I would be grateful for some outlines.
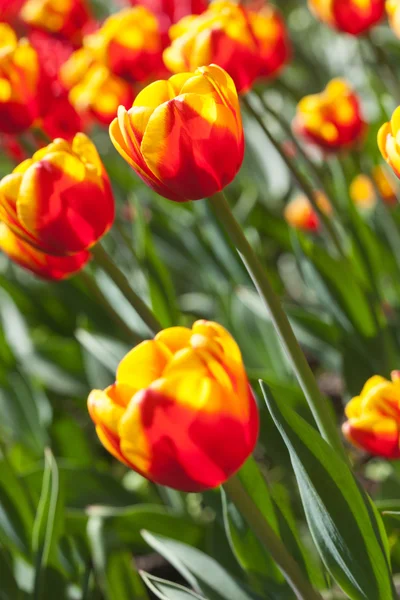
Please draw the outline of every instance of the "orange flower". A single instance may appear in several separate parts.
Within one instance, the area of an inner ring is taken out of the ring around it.
[[[352,181],[350,185],[349,191],[350,197],[354,204],[361,208],[368,209],[373,208],[376,203],[376,196],[374,186],[371,178],[363,174],[358,174]]]
[[[41,83],[41,73],[37,53],[26,39],[18,40],[16,35],[12,28],[5,23],[0,23],[0,132],[5,133],[20,133],[30,127],[39,114],[39,87]]]
[[[241,166],[244,150],[243,132],[238,97],[232,80],[226,72],[214,65],[197,69],[194,73],[184,73],[172,76],[169,80],[160,80],[149,85],[138,94],[130,111],[120,106],[117,117],[110,126],[111,140],[118,151],[146,183],[159,194],[174,201],[196,200],[213,194],[221,190],[232,181]]]
[[[219,486],[237,471],[253,450],[258,436],[258,416],[256,404],[246,376],[240,351],[235,341],[223,327],[213,322],[197,321],[192,328],[174,327],[163,330],[152,340],[142,342],[127,354],[118,366],[115,384],[102,391],[94,389],[89,396],[88,407],[101,442],[110,453],[128,466],[154,482],[187,492],[195,492]]]
[[[348,33],[352,35],[359,35],[367,31],[381,20],[384,14],[385,0],[308,0],[309,7],[317,18],[340,31]]]
[[[372,176],[377,187],[380,195],[384,202],[389,205],[393,205],[397,203],[397,191],[395,183],[389,173],[387,173],[385,167],[381,166],[377,166],[372,169]]]
[[[247,91],[251,86],[256,78],[275,76],[288,60],[290,53],[290,47],[284,23],[277,10],[267,5],[258,11],[249,10],[235,2],[227,0],[217,0],[210,5],[207,11],[198,16],[187,16],[170,28],[171,46],[165,50],[163,56],[165,64],[172,72],[177,73],[195,69],[203,65],[213,63],[225,69],[233,79],[239,93]]]
[[[397,107],[393,113],[390,121],[382,125],[379,131],[377,140],[380,151],[383,157],[400,179],[400,146],[398,141],[400,128],[400,107]]]
[[[13,232],[3,221],[0,225],[0,249],[14,262],[24,268],[45,279],[54,280],[60,280],[69,277],[79,271],[88,262],[90,255],[89,251],[84,251],[68,256],[53,256],[42,252],[13,233]]]
[[[400,385],[399,372],[395,370],[392,374],[392,382],[377,375],[370,378],[363,387],[360,395],[353,398],[346,406],[345,413],[348,419],[343,425],[343,433],[350,442],[357,446],[374,455],[392,459],[400,459]]]
[[[289,202],[284,211],[284,218],[288,224],[295,228],[307,231],[315,232],[319,230],[320,224],[318,216],[314,210],[308,198],[304,195],[299,195]],[[317,191],[313,193],[317,204],[321,211],[328,216],[332,214],[332,208],[324,193]]]
[[[44,253],[59,256],[64,256],[81,252],[91,247],[111,226],[114,216],[114,202],[109,182],[96,148],[84,134],[79,133],[74,138],[71,144],[61,139],[57,139],[15,168],[12,174],[6,176],[0,182],[0,219],[22,240]]]
[[[327,86],[323,92],[305,97],[298,103],[294,124],[294,128],[297,133],[326,151],[335,151],[352,146],[359,141],[365,130],[366,126],[362,118],[359,100],[357,96],[346,82],[340,79],[334,79]]]
[[[23,21],[28,25],[68,39],[74,43],[79,44],[82,40],[83,29],[88,26],[92,20],[85,0],[27,0],[22,9],[20,15]]]
[[[95,60],[106,65],[114,74],[132,81],[143,81],[153,76],[157,76],[163,68],[162,59],[162,45],[158,22],[154,14],[141,5],[134,8],[128,8],[114,14],[107,19],[99,30],[85,37],[84,46],[89,49]]]

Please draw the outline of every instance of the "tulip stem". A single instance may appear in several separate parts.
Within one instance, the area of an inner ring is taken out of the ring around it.
[[[137,334],[129,327],[125,321],[117,312],[103,293],[92,274],[82,270],[79,275],[85,286],[88,293],[96,299],[109,315],[112,320],[116,325],[123,332],[126,339],[135,344],[139,343],[141,340]]]
[[[340,257],[345,256],[338,236],[334,227],[329,219],[321,209],[316,201],[313,188],[312,187],[304,176],[293,163],[285,153],[278,142],[274,138],[265,125],[260,115],[254,109],[251,105],[247,97],[242,97],[242,102],[248,111],[258,123],[269,140],[281,157],[301,189],[308,199],[313,209],[317,214],[321,220],[333,243]]]
[[[273,290],[263,267],[246,238],[241,227],[235,218],[223,193],[219,192],[208,199],[213,211],[224,227],[235,246],[265,306],[270,314],[273,323],[283,346],[292,364],[295,373],[304,393],[322,437],[341,455],[344,460],[348,460],[335,424],[326,401],[321,394],[314,376],[303,352],[296,338],[278,297]]]
[[[234,475],[223,486],[225,490],[235,505],[263,545],[267,550],[280,569],[299,600],[322,600],[321,596],[311,585],[308,581],[297,563],[290,554],[279,537],[265,518],[247,492],[239,479],[238,475]]]
[[[136,293],[132,288],[127,278],[106,252],[99,242],[90,250],[99,266],[103,269],[116,285],[154,335],[161,330],[162,326],[154,314],[150,309]]]

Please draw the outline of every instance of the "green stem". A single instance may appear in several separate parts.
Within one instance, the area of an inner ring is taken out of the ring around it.
[[[399,83],[398,74],[389,59],[384,49],[374,41],[372,36],[369,32],[364,36],[375,58],[376,62],[378,66],[381,70],[385,70],[390,79],[392,90],[392,92],[399,102],[400,98],[400,88]]]
[[[113,307],[101,290],[92,274],[84,271],[81,271],[79,275],[90,295],[96,298],[96,299],[109,315],[113,321],[125,335],[126,339],[133,343],[138,343],[142,340],[137,335],[126,323]]]
[[[292,588],[299,600],[322,600],[321,595],[316,591],[312,587],[305,577],[299,566],[290,554],[280,539],[246,491],[241,482],[238,475],[234,475],[225,483],[223,487],[258,538],[270,554],[278,566]]]
[[[295,372],[309,405],[321,434],[343,458],[347,459],[339,434],[333,421],[328,407],[320,392],[313,374],[303,352],[300,347],[278,297],[273,290],[264,269],[246,238],[240,226],[233,215],[229,205],[223,193],[219,192],[209,199],[211,207],[235,245],[268,311],[285,350],[292,363]]]
[[[259,114],[254,109],[246,97],[242,97],[242,102],[248,111],[258,123],[270,142],[278,152],[300,187],[308,199],[311,205],[321,220],[333,243],[339,255],[344,257],[344,253],[339,239],[335,229],[330,220],[320,208],[315,200],[314,191],[308,181],[293,163],[282,149],[280,145],[268,130]]]
[[[103,269],[116,285],[147,326],[148,326],[152,333],[155,333],[162,329],[162,326],[154,314],[138,295],[135,293],[126,277],[115,263],[111,259],[99,242],[97,245],[90,250],[99,266]]]

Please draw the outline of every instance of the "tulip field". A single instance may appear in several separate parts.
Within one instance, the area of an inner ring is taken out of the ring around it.
[[[400,595],[400,0],[25,0],[0,0],[0,600],[396,600]]]

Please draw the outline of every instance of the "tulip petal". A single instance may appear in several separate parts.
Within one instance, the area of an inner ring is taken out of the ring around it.
[[[116,377],[118,384],[125,384],[131,386],[135,391],[146,387],[161,376],[168,361],[171,356],[171,352],[160,342],[152,340],[148,340],[141,343],[134,348],[123,358],[118,367]]]

